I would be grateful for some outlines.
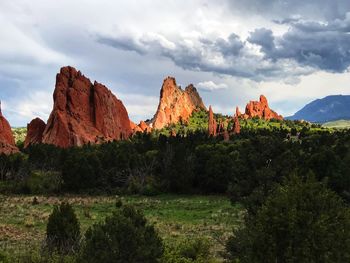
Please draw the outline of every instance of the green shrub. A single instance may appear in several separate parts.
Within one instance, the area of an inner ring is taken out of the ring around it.
[[[214,262],[214,259],[210,255],[210,245],[208,241],[204,239],[197,238],[191,240],[189,239],[181,240],[175,243],[175,245],[171,245],[166,247],[164,255],[162,259],[162,263],[207,263]]]
[[[47,245],[50,250],[57,250],[58,252],[65,253],[74,252],[77,247],[78,247],[80,239],[80,225],[75,213],[72,207],[69,203],[62,202],[60,206],[55,206],[53,211],[51,215],[49,216],[46,233],[46,239]]]
[[[162,242],[155,230],[153,226],[147,224],[147,222],[144,215],[130,206],[123,206],[110,216],[106,218],[104,222],[95,225],[88,230],[85,235],[85,242],[82,248],[80,262],[93,263],[107,262],[112,263],[137,263],[141,262],[146,263],[151,263],[158,262],[158,259],[163,255],[163,247]]]
[[[33,171],[28,177],[18,184],[16,192],[26,194],[34,194],[38,195],[40,194],[59,193],[61,190],[62,181],[61,176],[59,172],[39,171]]]
[[[8,263],[9,261],[7,257],[4,253],[0,252],[0,263]]]
[[[286,185],[278,188],[266,201],[256,214],[250,215],[246,218],[245,228],[236,231],[234,236],[228,242],[227,249],[233,262],[247,263],[264,262],[294,262],[303,263],[332,262],[350,262],[350,211],[339,196],[314,179],[309,179],[305,182],[294,176]]]

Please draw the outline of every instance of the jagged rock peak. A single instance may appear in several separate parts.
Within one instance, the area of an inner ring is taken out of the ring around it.
[[[43,134],[46,127],[46,123],[42,120],[39,118],[35,118],[28,124],[27,125],[27,133],[26,138],[24,144],[24,148],[26,148],[30,146],[31,145],[38,144],[42,143]]]
[[[116,98],[108,88],[96,81],[92,84],[90,80],[84,76],[81,72],[70,66],[62,67],[56,78],[56,82],[54,94],[54,106],[43,135],[43,143],[53,144],[60,147],[80,146],[87,143],[101,143],[107,141],[126,139],[131,135],[132,131],[128,114],[122,102]]]
[[[208,116],[209,114],[208,123],[208,135],[210,136],[214,136],[214,137],[216,136],[217,128],[217,123],[214,117],[213,111],[211,106],[209,106],[209,111]]]
[[[278,114],[274,111],[269,108],[268,102],[267,98],[263,95],[260,95],[259,101],[250,101],[247,105],[245,109],[245,113],[240,116],[246,119],[250,118],[257,117],[267,120],[274,119],[282,120],[283,118],[282,116]]]
[[[198,92],[195,87],[191,84],[184,89],[186,90],[182,90],[181,87],[177,86],[175,78],[171,77],[168,77],[164,79],[162,87],[160,91],[160,99],[157,111],[154,116],[150,123],[151,128],[160,129],[173,123],[176,123],[181,120],[187,122],[194,110],[199,109],[207,110]]]

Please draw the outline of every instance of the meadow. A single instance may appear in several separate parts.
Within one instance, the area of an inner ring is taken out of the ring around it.
[[[242,222],[244,211],[240,205],[232,205],[226,196],[196,196],[174,195],[161,195],[156,197],[134,196],[117,197],[113,196],[63,196],[59,197],[33,196],[0,196],[0,247],[7,253],[23,253],[41,245],[45,237],[46,224],[53,207],[63,201],[67,201],[73,205],[80,222],[82,231],[85,232],[89,226],[101,221],[115,209],[115,201],[120,198],[124,204],[131,204],[143,211],[150,223],[155,225],[166,245],[170,245],[190,239],[198,238],[207,240],[210,244],[211,254],[216,262],[222,262],[225,242],[230,236],[234,227],[238,227]]]

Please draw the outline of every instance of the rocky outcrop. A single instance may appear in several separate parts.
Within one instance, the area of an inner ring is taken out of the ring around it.
[[[138,132],[142,132],[140,133],[147,132],[151,132],[152,129],[143,121],[139,121],[141,122],[137,125],[131,121],[130,121],[132,132],[132,134],[134,134]]]
[[[61,68],[60,72],[56,77],[56,85],[53,98],[54,100],[54,106],[43,134],[42,142],[64,148],[72,146],[80,146],[84,144],[90,143],[94,144],[108,141],[125,139],[129,137],[132,133],[130,121],[126,110],[122,102],[115,97],[110,90],[103,85],[97,82],[93,83],[80,72],[70,66]]]
[[[232,130],[234,134],[239,134],[240,132],[240,125],[239,118],[241,115],[241,114],[238,107],[236,107],[236,112],[233,118],[233,125]]]
[[[151,132],[151,127],[146,124],[146,122],[142,121],[140,121],[139,125],[138,125],[143,132]]]
[[[15,144],[15,140],[9,123],[3,115],[1,109],[1,102],[0,104],[0,154],[5,154],[7,155],[19,152],[19,151]]]
[[[160,129],[170,124],[175,123],[181,120],[183,121],[187,121],[193,112],[193,111],[197,109],[201,109],[206,110],[202,100],[195,87],[191,84],[184,90],[177,86],[175,78],[169,77],[164,80],[160,93],[160,99],[157,111],[150,123],[151,128]]]
[[[269,108],[268,102],[265,96],[261,94],[259,101],[251,101],[246,105],[245,113],[241,116],[246,119],[256,117],[267,120],[274,119],[282,120],[284,118]]]
[[[136,125],[134,122],[130,121],[130,125],[132,132],[132,134],[134,134],[138,132],[141,132],[142,134],[143,130],[138,126],[140,125]]]
[[[240,125],[239,118],[236,114],[234,117],[233,132],[235,134],[239,134],[240,132]]]
[[[209,136],[213,136],[215,137],[217,133],[217,123],[214,117],[213,110],[212,112],[212,108],[213,107],[209,106],[209,111],[208,128],[208,134]]]
[[[30,146],[31,145],[42,143],[43,134],[46,127],[46,125],[44,121],[39,118],[34,118],[27,126],[27,135],[24,144],[24,148],[26,148]]]

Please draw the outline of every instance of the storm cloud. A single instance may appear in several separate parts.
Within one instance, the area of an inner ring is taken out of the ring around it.
[[[266,93],[272,105],[283,114],[292,114],[296,107],[319,95],[315,93],[325,81],[320,76],[326,76],[337,88],[324,89],[322,94],[349,93],[348,82],[350,59],[350,0],[221,0],[213,1],[201,0],[185,1],[144,0],[114,1],[107,0],[77,1],[62,0],[56,1],[37,0],[33,2],[22,0],[0,1],[0,16],[2,41],[0,41],[0,97],[6,115],[13,126],[22,126],[37,116],[47,119],[52,103],[52,93],[55,83],[55,75],[61,66],[72,65],[79,69],[87,76],[105,84],[125,103],[133,120],[152,118],[152,111],[156,106],[162,81],[168,75],[175,76],[178,83],[184,86],[192,82],[204,91],[202,95],[205,103],[211,104],[218,110],[232,110],[234,105],[243,106],[247,100],[258,97],[259,93]]]

